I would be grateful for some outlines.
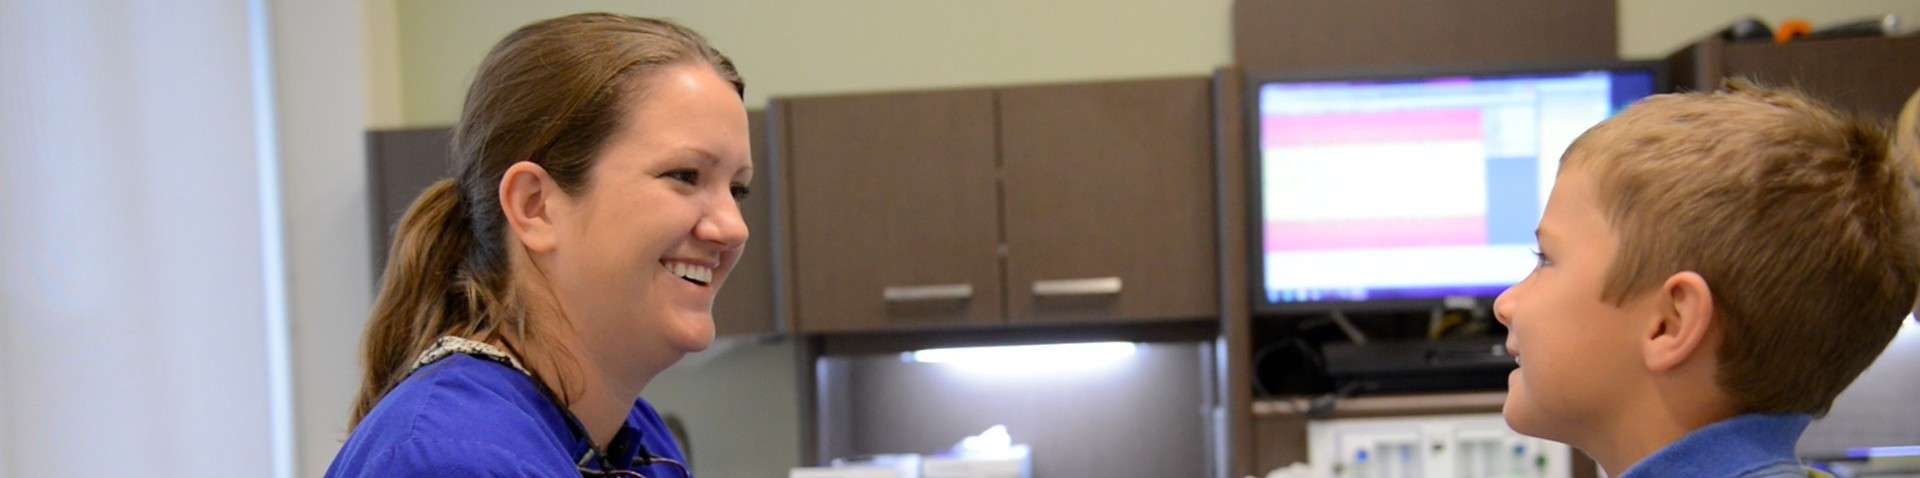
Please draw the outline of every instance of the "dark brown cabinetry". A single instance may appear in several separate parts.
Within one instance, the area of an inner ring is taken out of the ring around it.
[[[795,311],[802,332],[836,332],[996,326],[1007,323],[1118,322],[1207,318],[1216,314],[1218,300],[1215,268],[1210,84],[1205,77],[1008,88],[779,99],[775,108],[787,123],[782,150],[791,165]]]
[[[1730,43],[1716,39],[1705,40],[1678,51],[1666,58],[1678,90],[1699,90],[1716,88],[1723,78],[1744,77],[1772,85],[1791,85],[1839,107],[1872,117],[1890,120],[1920,84],[1920,35],[1799,41],[1786,44],[1763,42]]]
[[[740,258],[722,286],[713,306],[713,316],[718,336],[747,336],[768,335],[786,331],[784,320],[777,310],[774,299],[775,286],[773,246],[784,232],[774,230],[772,219],[779,189],[776,184],[778,167],[770,163],[777,160],[768,148],[765,113],[758,111],[749,111],[749,124],[751,152],[756,171],[749,187],[752,193],[738,206],[751,234]]]
[[[1217,309],[1212,164],[1210,87],[1206,78],[1012,88],[999,93],[1004,196],[1008,320],[1015,322],[1176,319],[1214,316]]]
[[[1001,316],[993,92],[975,90],[791,99],[776,106],[787,123],[785,150],[792,182],[795,313],[802,331],[820,332],[998,323]]]

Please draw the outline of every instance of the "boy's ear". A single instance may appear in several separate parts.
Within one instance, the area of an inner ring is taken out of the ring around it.
[[[1704,345],[1713,331],[1715,310],[1711,292],[1705,279],[1695,272],[1686,271],[1674,274],[1659,289],[1657,316],[1649,326],[1643,344],[1644,361],[1651,372],[1664,372],[1673,370],[1699,354],[1707,352]]]
[[[532,162],[522,161],[512,165],[505,171],[499,185],[498,196],[508,227],[529,252],[549,252],[557,245],[557,231],[548,202],[554,199],[558,192],[557,185],[542,167]]]

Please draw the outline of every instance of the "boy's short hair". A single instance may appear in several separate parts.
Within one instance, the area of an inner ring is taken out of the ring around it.
[[[1824,416],[1836,396],[1880,354],[1913,308],[1920,281],[1920,219],[1916,219],[1915,157],[1890,157],[1886,134],[1880,126],[1840,112],[1797,91],[1764,87],[1736,79],[1715,92],[1655,96],[1642,101],[1580,136],[1562,158],[1562,168],[1583,168],[1594,175],[1598,199],[1620,241],[1602,297],[1617,305],[1657,287],[1675,272],[1694,271],[1706,279],[1712,293],[1721,340],[1716,383],[1746,413],[1806,413]]]

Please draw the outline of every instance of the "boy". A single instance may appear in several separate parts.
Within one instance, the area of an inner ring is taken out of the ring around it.
[[[1920,281],[1920,218],[1916,218],[1914,111],[1920,95],[1910,102],[1898,132],[1902,144],[1889,148],[1884,132],[1800,94],[1734,80],[1721,92],[1650,97],[1583,134],[1566,152],[1538,230],[1539,262],[1533,273],[1501,295],[1494,305],[1497,318],[1511,329],[1506,344],[1520,367],[1510,375],[1504,414],[1512,429],[1578,447],[1615,477],[1739,477],[1809,476],[1794,456],[1794,444],[1813,416],[1824,415],[1836,396],[1884,349],[1914,305]]]

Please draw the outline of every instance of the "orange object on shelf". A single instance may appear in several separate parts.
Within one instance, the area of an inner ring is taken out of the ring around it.
[[[1803,38],[1809,36],[1813,31],[1811,23],[1804,19],[1790,19],[1781,23],[1779,27],[1774,30],[1774,37],[1776,44],[1784,44],[1799,38]]]

